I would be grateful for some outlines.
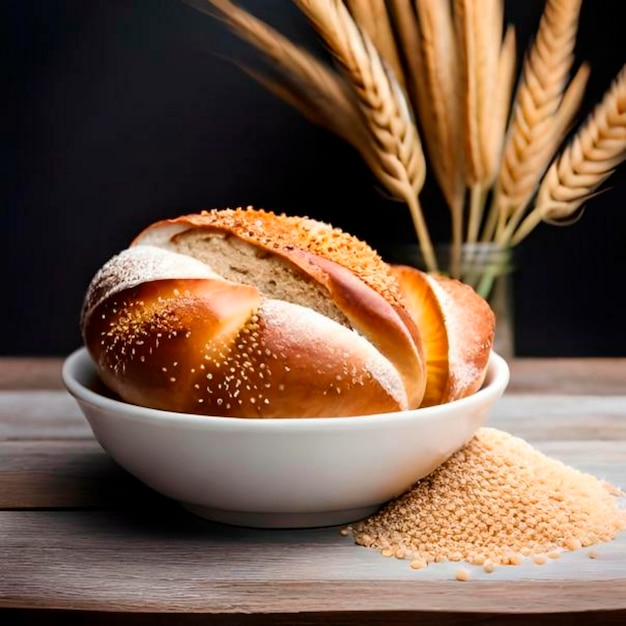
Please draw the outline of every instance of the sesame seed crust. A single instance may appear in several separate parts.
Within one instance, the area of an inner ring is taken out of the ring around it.
[[[255,418],[313,417],[362,415],[407,408],[407,396],[397,369],[366,340],[353,331],[307,308],[277,300],[262,300],[254,287],[214,279],[180,280],[167,279],[138,285],[117,293],[94,308],[85,338],[98,365],[103,382],[128,402],[154,408],[219,416]]]
[[[417,408],[423,406],[428,378],[423,337],[405,292],[393,271],[371,247],[354,236],[321,221],[247,207],[234,209],[217,209],[156,222],[139,233],[128,248],[107,262],[97,273],[89,286],[81,316],[82,335],[105,383],[124,400],[143,406],[220,416],[267,417],[353,416]],[[456,359],[453,347],[462,344],[467,336],[459,324],[444,326],[442,343],[451,358],[438,359],[435,368],[457,366],[449,377],[454,394],[441,401],[472,394],[484,381],[492,338],[483,326],[472,329],[482,341],[480,358],[471,363]],[[467,318],[467,306],[483,301],[474,293],[463,299],[443,291],[438,296],[449,307],[459,306]],[[456,343],[445,337],[448,326],[458,335]],[[302,403],[303,396],[315,398],[313,402]]]
[[[234,209],[215,209],[155,223],[138,235],[133,242],[133,246],[158,245],[199,258],[212,267],[215,257],[207,253],[217,235],[248,244],[256,249],[253,266],[250,266],[250,255],[241,254],[242,245],[233,245],[237,250],[236,264],[242,263],[245,257],[246,268],[241,268],[241,280],[255,282],[264,267],[277,258],[290,267],[302,284],[313,285],[337,310],[349,326],[363,336],[397,368],[404,383],[409,409],[421,406],[426,383],[426,369],[419,329],[406,308],[398,284],[387,263],[366,243],[338,228],[317,220],[246,207]],[[289,301],[300,304],[299,299]]]
[[[212,209],[156,223],[138,236],[137,242],[153,229],[158,229],[167,225],[183,225],[188,228],[214,229],[228,232],[244,240],[266,248],[275,252],[288,252],[294,248],[321,256],[347,268],[391,303],[398,306],[402,302],[396,281],[389,271],[389,267],[374,249],[363,241],[341,229],[321,221],[299,216],[293,216],[250,207],[239,207],[234,209]]]

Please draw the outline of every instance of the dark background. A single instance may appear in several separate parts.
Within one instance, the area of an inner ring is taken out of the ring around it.
[[[5,72],[8,82],[2,102],[3,137],[2,218],[4,269],[0,326],[3,330],[0,351],[6,355],[63,355],[79,346],[78,313],[86,285],[97,268],[151,221],[205,208],[248,205],[323,219],[369,241],[375,248],[414,240],[408,209],[381,196],[359,156],[340,140],[308,122],[237,69],[228,59],[251,59],[249,51],[219,23],[178,0],[4,0],[2,20]],[[605,186],[609,191],[591,200],[580,222],[564,228],[542,225],[518,248],[514,286],[517,353],[522,356],[626,356],[626,305],[622,296],[626,263],[626,172],[623,164]],[[585,0],[576,55],[590,62],[593,69],[583,113],[596,103],[626,60],[621,1]],[[305,20],[288,0],[244,1],[240,4],[321,55],[325,54]],[[507,17],[517,25],[521,49],[535,28],[543,2],[507,1]],[[435,240],[447,238],[447,215],[438,206],[437,190],[427,186],[422,199]]]

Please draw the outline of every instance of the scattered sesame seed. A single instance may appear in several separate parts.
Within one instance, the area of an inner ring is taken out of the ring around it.
[[[548,558],[557,558],[560,550],[578,550],[593,543],[609,541],[626,528],[626,512],[619,508],[615,496],[619,491],[594,476],[579,471],[541,453],[522,439],[492,428],[481,428],[467,445],[429,475],[367,518],[352,525],[350,532],[356,544],[376,549],[382,553],[401,551],[412,558],[411,563],[422,560],[430,562],[461,561],[482,566],[485,572],[491,573],[496,565],[520,565],[526,556],[537,564],[546,563]]]
[[[470,571],[465,568],[461,567],[458,567],[455,573],[455,577],[457,581],[469,581],[471,577]]]

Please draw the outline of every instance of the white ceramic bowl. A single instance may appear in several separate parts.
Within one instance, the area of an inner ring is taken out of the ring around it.
[[[154,490],[177,501],[196,514],[215,521],[254,527],[294,527],[323,526],[347,523],[364,517],[429,473],[465,444],[485,421],[494,404],[503,393],[509,381],[509,369],[503,358],[492,352],[484,387],[472,396],[443,405],[409,411],[353,417],[262,420],[203,416],[162,411],[127,404],[109,395],[99,381],[94,364],[85,349],[81,348],[65,359],[62,375],[67,389],[77,401],[97,440],[117,463]]]

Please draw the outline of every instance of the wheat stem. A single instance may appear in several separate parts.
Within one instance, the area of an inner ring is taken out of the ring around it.
[[[497,24],[502,14],[500,0],[455,0],[454,5],[459,41],[464,99],[463,113],[464,121],[466,177],[467,185],[471,188],[478,185],[484,188],[489,187],[495,173],[497,156],[493,153],[492,126],[496,103],[498,64],[502,40],[502,23]]]
[[[551,137],[551,148],[545,152],[554,155],[557,151],[573,120],[581,104],[589,75],[589,66],[583,63],[569,84],[564,94],[558,109],[554,115],[553,122],[554,131]],[[531,200],[520,206],[516,206],[512,199],[501,198],[500,215],[501,220],[496,239],[503,242],[510,241],[514,233],[526,215],[528,206]],[[547,162],[544,168],[537,173],[538,180],[542,178],[551,162]],[[527,227],[534,221],[530,219],[527,223]],[[507,222],[506,216],[510,216]]]
[[[453,21],[450,6],[437,0],[423,0],[415,5],[415,11],[407,0],[398,0],[391,4],[391,11],[402,45],[411,81],[410,90],[418,116],[433,173],[451,212],[452,234],[451,273],[455,276],[459,275],[463,225],[464,180],[463,173],[463,156],[458,147],[462,141],[460,125],[458,83],[459,72]]]
[[[470,203],[468,227],[467,235],[466,239],[468,243],[477,243],[480,228],[481,218],[483,212],[487,190],[484,189],[479,183],[470,188]]]
[[[417,4],[418,44],[413,52],[416,62],[417,99],[416,104],[433,172],[455,217],[462,209],[464,192],[463,159],[458,147],[461,142],[458,83],[459,72],[452,16],[449,5],[438,0],[422,0]]]
[[[516,76],[516,36],[514,27],[508,26],[499,59],[498,78],[498,99],[494,117],[493,129],[494,152],[497,162],[500,164],[511,107],[511,102]],[[495,197],[493,195],[481,236],[481,241],[488,242],[493,239],[500,213]]]
[[[384,0],[345,0],[351,13],[359,26],[367,33],[382,57],[390,67],[399,83],[405,88],[406,81],[389,13]]]
[[[429,269],[437,269],[436,257],[418,198],[424,183],[426,172],[425,160],[419,136],[410,114],[410,109],[401,87],[393,75],[386,71],[384,63],[368,35],[358,27],[345,5],[340,0],[294,0],[310,21],[327,45],[352,86],[361,110],[368,125],[372,144],[376,157],[376,162],[371,164],[371,169],[390,192],[403,200],[409,206],[422,252]]]
[[[523,215],[541,177],[554,154],[555,142],[560,141],[562,137],[555,138],[557,127],[554,123],[554,118],[562,99],[562,95],[573,60],[575,42],[581,5],[581,0],[547,0],[535,38],[525,58],[522,75],[514,104],[511,126],[494,190],[494,203],[500,215],[496,237],[499,241],[505,239]],[[512,222],[507,226],[509,218]]]
[[[624,66],[598,104],[589,115],[570,143],[550,167],[540,186],[534,208],[511,237],[511,244],[517,245],[542,221],[557,223],[562,223],[572,219],[585,201],[589,199],[620,163],[626,159],[626,66]]]

